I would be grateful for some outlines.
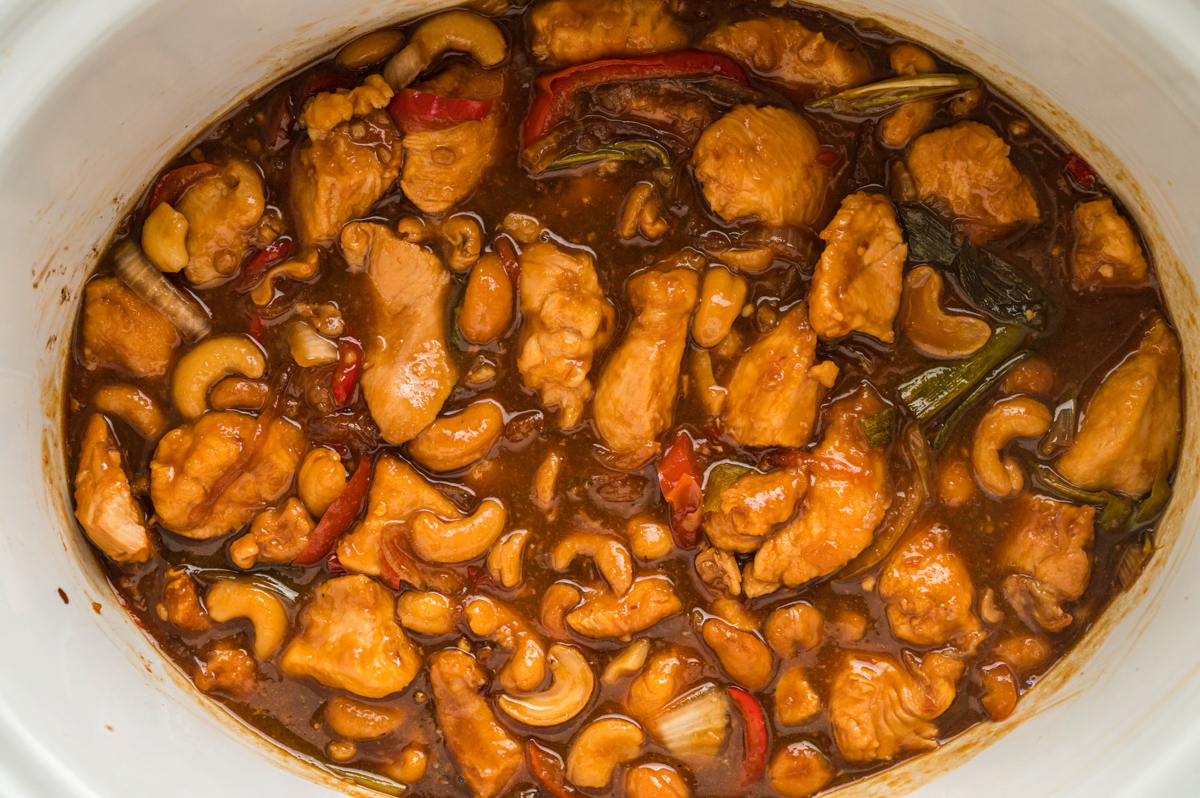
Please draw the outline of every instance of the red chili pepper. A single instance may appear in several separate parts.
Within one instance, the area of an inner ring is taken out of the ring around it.
[[[531,739],[528,746],[528,756],[532,772],[538,782],[558,798],[577,798],[580,794],[565,781],[564,768],[561,758],[554,752]]]
[[[293,243],[289,237],[280,237],[264,248],[258,251],[244,267],[235,290],[239,294],[247,293],[256,287],[264,278],[269,267],[287,258],[292,251]]]
[[[502,265],[514,287],[518,287],[520,274],[520,265],[514,244],[508,236],[500,235],[493,240],[493,249],[501,260]]]
[[[828,168],[833,169],[841,162],[841,158],[839,154],[835,152],[823,152],[817,156],[815,160],[822,165]]]
[[[522,148],[526,148],[562,120],[569,111],[576,92],[612,81],[630,81],[663,78],[692,78],[725,77],[749,87],[749,80],[744,71],[737,63],[724,55],[693,50],[686,50],[624,59],[603,60],[570,67],[556,72],[540,75],[535,82],[535,95],[522,127]]]
[[[1099,183],[1099,179],[1096,173],[1083,158],[1075,154],[1071,154],[1063,158],[1064,167],[1072,181],[1079,187],[1088,191],[1094,191]]]
[[[358,516],[367,497],[372,475],[372,463],[365,455],[360,461],[354,473],[342,491],[325,512],[317,526],[310,535],[306,548],[293,562],[298,565],[312,565],[326,558],[333,550],[338,540],[350,527]]]
[[[478,590],[481,584],[490,584],[494,583],[493,577],[486,571],[479,567],[471,564],[467,569],[468,577],[474,590]]]
[[[361,344],[348,327],[346,333],[338,340],[338,360],[331,383],[331,388],[335,404],[340,407],[346,405],[352,396],[357,385],[362,357],[362,349]]]
[[[742,717],[744,733],[744,755],[742,779],[739,784],[739,789],[744,789],[759,782],[764,771],[768,748],[768,735],[765,717],[761,706],[751,693],[739,687],[731,686],[726,689]]]
[[[660,490],[672,510],[671,529],[676,545],[682,548],[691,548],[697,544],[699,536],[700,511],[702,495],[699,473],[692,441],[685,431],[681,430],[674,436],[657,465]]]
[[[326,566],[332,575],[341,575],[346,573],[346,569],[342,565],[335,551],[330,553],[326,561]]]
[[[250,318],[249,334],[255,340],[261,343],[266,327],[265,318],[258,314],[253,314]]]
[[[166,202],[171,205],[175,205],[187,190],[198,182],[216,176],[220,171],[218,167],[210,163],[197,163],[176,168],[168,172],[159,179],[152,192],[150,201],[147,210],[152,212],[161,202]]]
[[[442,129],[461,122],[483,120],[487,115],[495,102],[443,97],[435,94],[411,89],[404,89],[395,95],[387,110],[397,127],[406,134]]]

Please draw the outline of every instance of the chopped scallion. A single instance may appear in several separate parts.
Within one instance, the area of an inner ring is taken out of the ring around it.
[[[854,88],[808,103],[806,107],[810,109],[830,109],[840,114],[855,115],[879,113],[894,106],[925,98],[937,97],[977,88],[980,83],[975,76],[967,74],[939,73],[930,73],[917,75],[897,77]]]

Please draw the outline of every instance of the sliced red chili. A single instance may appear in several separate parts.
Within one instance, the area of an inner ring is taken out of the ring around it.
[[[1094,191],[1097,187],[1099,180],[1098,176],[1089,164],[1081,157],[1075,154],[1071,154],[1064,157],[1064,167],[1072,181],[1079,187],[1088,191]]]
[[[759,782],[764,772],[768,749],[768,736],[766,720],[761,706],[754,696],[740,687],[730,686],[727,691],[742,717],[744,734],[744,754],[742,778],[739,784],[739,789],[747,788]]]
[[[342,491],[325,512],[317,526],[310,534],[306,548],[294,562],[298,565],[312,565],[326,558],[333,550],[338,540],[350,527],[358,516],[366,500],[371,482],[372,464],[370,458],[363,456],[353,474]]]
[[[603,60],[575,66],[539,76],[535,82],[535,95],[523,124],[521,138],[523,150],[545,134],[567,115],[577,92],[608,82],[669,78],[690,79],[719,77],[728,78],[749,87],[749,80],[744,71],[735,61],[721,54],[692,50],[686,50],[624,59]]]
[[[355,337],[353,331],[347,328],[346,333],[338,340],[338,360],[331,383],[331,389],[335,403],[339,407],[346,405],[352,396],[357,385],[362,359],[362,349],[360,341]]]
[[[538,782],[557,798],[577,798],[581,794],[566,782],[564,765],[558,754],[531,739],[528,745],[528,756],[532,772]]]
[[[481,101],[447,97],[411,89],[403,89],[395,95],[387,110],[397,127],[406,134],[442,129],[466,121],[478,121],[484,119],[494,105],[494,101]]]
[[[216,176],[220,171],[218,167],[210,163],[197,163],[176,168],[168,172],[161,177],[153,189],[147,211],[153,211],[160,203],[165,202],[173,206],[178,202],[189,188],[203,180]]]
[[[508,236],[500,235],[493,240],[493,249],[500,259],[503,267],[514,287],[518,287],[520,274],[520,265],[514,244]]]
[[[681,429],[674,437],[661,457],[657,465],[660,490],[671,509],[671,529],[676,545],[683,548],[693,547],[698,543],[702,493],[699,475],[700,471],[691,437]]]
[[[252,314],[250,317],[249,334],[255,340],[261,343],[263,337],[265,333],[266,325],[264,317],[258,314]]]
[[[336,552],[336,551],[330,553],[326,561],[326,566],[330,573],[334,575],[341,575],[346,573],[346,568],[341,564]]]
[[[289,257],[293,247],[293,241],[288,237],[280,237],[264,248],[258,251],[243,268],[235,290],[238,294],[244,294],[254,289],[264,278],[269,267]]]
[[[841,158],[839,154],[835,152],[823,152],[817,156],[815,160],[822,165],[828,168],[833,169],[841,162]]]

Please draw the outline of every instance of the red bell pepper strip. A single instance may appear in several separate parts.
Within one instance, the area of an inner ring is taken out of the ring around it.
[[[722,77],[734,80],[746,86],[750,85],[746,72],[735,62],[724,55],[694,50],[686,50],[624,59],[603,60],[575,66],[539,76],[535,81],[535,95],[522,127],[522,149],[527,147],[561,121],[569,110],[576,92],[609,82],[669,78],[689,79],[715,77]]]
[[[360,341],[355,337],[353,331],[347,328],[346,333],[338,340],[338,360],[331,383],[331,388],[335,404],[340,407],[346,405],[351,397],[357,385],[362,357],[362,349]]]
[[[513,285],[514,289],[519,285],[520,265],[514,244],[506,235],[500,235],[493,240],[493,249],[498,256],[505,271]]]
[[[671,529],[676,545],[682,548],[691,548],[698,543],[702,494],[698,468],[692,441],[685,431],[680,430],[673,438],[658,463],[657,467],[660,490],[672,510]]]
[[[235,290],[238,294],[244,294],[254,289],[264,278],[269,267],[287,258],[292,251],[293,243],[289,237],[280,237],[255,254],[243,269]]]
[[[763,774],[768,750],[768,735],[765,717],[761,706],[751,693],[739,687],[731,686],[726,689],[742,717],[744,733],[744,755],[742,779],[738,785],[739,789],[745,789],[759,782]]]
[[[1082,189],[1089,191],[1095,191],[1100,178],[1083,158],[1075,154],[1071,154],[1063,158],[1064,167],[1073,182]]]
[[[397,127],[406,134],[442,129],[461,122],[483,120],[487,115],[495,102],[443,97],[435,94],[411,89],[403,89],[395,95],[387,110]]]
[[[327,557],[333,550],[338,540],[350,527],[358,516],[367,497],[372,475],[372,462],[365,454],[360,460],[358,466],[343,490],[324,513],[319,523],[309,536],[308,544],[302,553],[294,560],[295,564],[304,566],[316,564]]]
[[[160,203],[165,202],[174,206],[188,189],[200,181],[216,176],[220,171],[218,167],[210,163],[196,163],[176,168],[168,172],[159,179],[152,192],[150,201],[147,210],[152,212]]]
[[[554,752],[540,745],[535,741],[531,739],[528,745],[528,756],[532,772],[538,782],[557,798],[579,798],[579,793],[565,781],[564,768],[561,758]]]

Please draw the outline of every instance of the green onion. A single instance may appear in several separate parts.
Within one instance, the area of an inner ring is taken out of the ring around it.
[[[877,113],[894,106],[921,99],[946,95],[976,88],[980,85],[977,77],[967,74],[931,73],[912,76],[902,76],[851,89],[811,102],[805,106],[809,109],[829,108],[838,113],[849,115]]]
[[[1060,449],[1069,447],[1073,442],[1076,424],[1077,404],[1077,391],[1073,388],[1068,391],[1064,400],[1057,405],[1054,411],[1051,427],[1039,446],[1039,450],[1043,456],[1051,456]]]
[[[1025,328],[1016,324],[997,326],[985,346],[969,357],[932,366],[909,378],[899,386],[899,395],[919,421],[923,423],[948,407],[969,390],[990,371],[1015,352],[1027,336]]]
[[[936,450],[941,450],[948,440],[956,425],[967,410],[971,407],[1000,382],[1004,375],[1021,362],[1031,356],[1031,352],[1023,351],[1012,356],[986,376],[976,387],[955,409],[946,420],[933,438],[932,447]]]
[[[1097,528],[1106,533],[1119,533],[1125,530],[1133,511],[1132,505],[1128,500],[1107,491],[1088,491],[1072,484],[1059,475],[1047,464],[1039,462],[1028,456],[1022,458],[1040,482],[1051,492],[1069,500],[1095,506],[1101,509],[1100,516],[1095,521]]]
[[[589,163],[613,160],[620,161],[635,161],[644,160],[647,155],[665,168],[670,168],[671,162],[670,153],[660,145],[650,141],[639,140],[635,141],[623,141],[611,143],[590,151],[575,153],[560,157],[546,167],[546,171],[559,168],[571,167]]]
[[[1120,590],[1124,591],[1130,588],[1144,569],[1155,550],[1153,533],[1149,533],[1140,544],[1136,542],[1130,543],[1122,550],[1116,570],[1116,576],[1118,584]]]
[[[320,762],[322,767],[340,778],[347,779],[367,788],[392,796],[403,796],[410,790],[407,786],[371,774],[361,770],[341,767],[324,762]]]
[[[860,423],[870,448],[876,448],[890,444],[893,439],[893,429],[896,415],[894,407],[890,407],[872,416],[860,419]]]
[[[1139,505],[1132,521],[1134,527],[1150,522],[1164,510],[1172,494],[1172,487],[1169,481],[1169,469],[1165,455],[1160,463],[1152,489],[1148,497]]]
[[[725,461],[716,464],[708,470],[704,490],[704,496],[701,509],[701,514],[718,511],[721,505],[721,493],[730,487],[746,474],[755,470],[744,465],[730,461]]]
[[[915,204],[905,203],[897,206],[896,211],[904,231],[908,249],[908,258],[914,262],[925,263],[947,269],[954,263],[960,248],[949,226],[945,224],[939,216],[923,206]]]

